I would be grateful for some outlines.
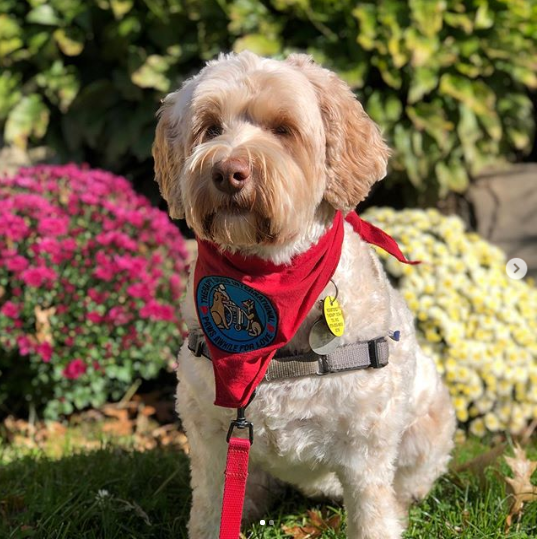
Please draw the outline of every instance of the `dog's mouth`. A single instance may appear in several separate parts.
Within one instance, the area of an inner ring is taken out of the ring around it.
[[[275,242],[276,238],[271,228],[271,220],[258,214],[251,209],[240,205],[227,205],[219,210],[206,215],[203,220],[203,231],[205,238],[218,243],[241,245],[266,244],[271,244]]]
[[[253,201],[247,199],[243,196],[239,194],[240,195],[233,195],[225,198],[221,203],[218,211],[221,212],[232,215],[239,215],[250,212],[254,212],[254,205]]]

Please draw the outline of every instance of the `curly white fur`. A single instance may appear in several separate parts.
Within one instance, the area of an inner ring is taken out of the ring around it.
[[[336,76],[312,63],[306,56],[292,56],[286,63],[262,59],[250,53],[222,56],[164,102],[154,148],[157,178],[175,216],[185,216],[198,235],[217,241],[223,247],[285,263],[317,241],[332,220],[335,209],[351,209],[366,195],[371,184],[384,175],[388,153],[377,129],[347,88]],[[337,285],[346,325],[344,344],[386,336],[390,330],[401,330],[400,342],[390,342],[390,362],[385,368],[262,383],[246,414],[255,427],[244,516],[247,521],[266,515],[267,506],[280,481],[290,483],[308,495],[343,499],[347,512],[347,536],[351,539],[400,539],[410,503],[426,495],[436,478],[446,470],[456,422],[450,400],[431,359],[424,355],[416,341],[413,318],[400,295],[391,286],[373,250],[346,224],[342,255],[333,279]],[[215,392],[212,365],[206,358],[195,358],[184,344],[178,359],[177,408],[190,442],[193,498],[189,529],[190,539],[216,539],[218,535],[226,452],[226,432],[235,411],[213,406]],[[213,166],[231,156],[249,160],[252,176],[246,191],[231,199],[216,191],[209,178]],[[309,350],[308,333],[321,311],[315,306],[285,349],[290,352]],[[198,329],[191,279],[182,309],[189,330]],[[298,136],[283,141],[269,129],[271,114],[279,122],[291,122]],[[281,106],[275,109],[258,97],[266,86]],[[210,141],[203,137],[207,124],[217,123],[222,133]],[[253,155],[265,155],[263,168],[251,160]],[[230,204],[236,204],[242,211],[228,212]],[[334,292],[330,283],[321,297]]]

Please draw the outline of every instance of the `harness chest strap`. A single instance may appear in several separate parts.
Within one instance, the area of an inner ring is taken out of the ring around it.
[[[359,342],[338,347],[334,352],[326,355],[319,355],[311,350],[305,353],[293,355],[284,355],[278,352],[270,363],[262,382],[267,382],[284,379],[315,375],[322,375],[369,368],[382,368],[388,364],[389,354],[389,345],[386,337],[381,337],[373,340]],[[193,332],[189,334],[188,343],[189,349],[198,357],[203,356],[211,360],[210,352],[202,332]],[[398,336],[389,336],[398,341]]]

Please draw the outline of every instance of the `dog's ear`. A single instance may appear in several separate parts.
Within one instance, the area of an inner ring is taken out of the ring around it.
[[[159,185],[161,194],[168,204],[169,212],[172,218],[182,219],[185,215],[181,197],[180,176],[185,158],[185,148],[184,135],[181,128],[182,120],[178,104],[182,90],[170,94],[164,99],[157,114],[158,120],[154,142],[152,148],[152,153],[154,160],[155,179]]]
[[[385,176],[390,151],[383,139],[377,125],[367,115],[349,87],[332,72],[317,65],[310,56],[302,54],[293,54],[288,57],[287,62],[301,71],[315,88],[323,120],[326,139],[326,153],[327,187],[324,197],[333,207],[347,212],[355,208],[368,194],[372,185]]]

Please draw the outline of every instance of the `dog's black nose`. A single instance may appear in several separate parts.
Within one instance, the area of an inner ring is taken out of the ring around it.
[[[214,167],[212,177],[215,186],[221,191],[228,194],[234,194],[242,190],[248,181],[250,176],[250,171],[248,163],[236,158],[232,158],[218,163]]]

